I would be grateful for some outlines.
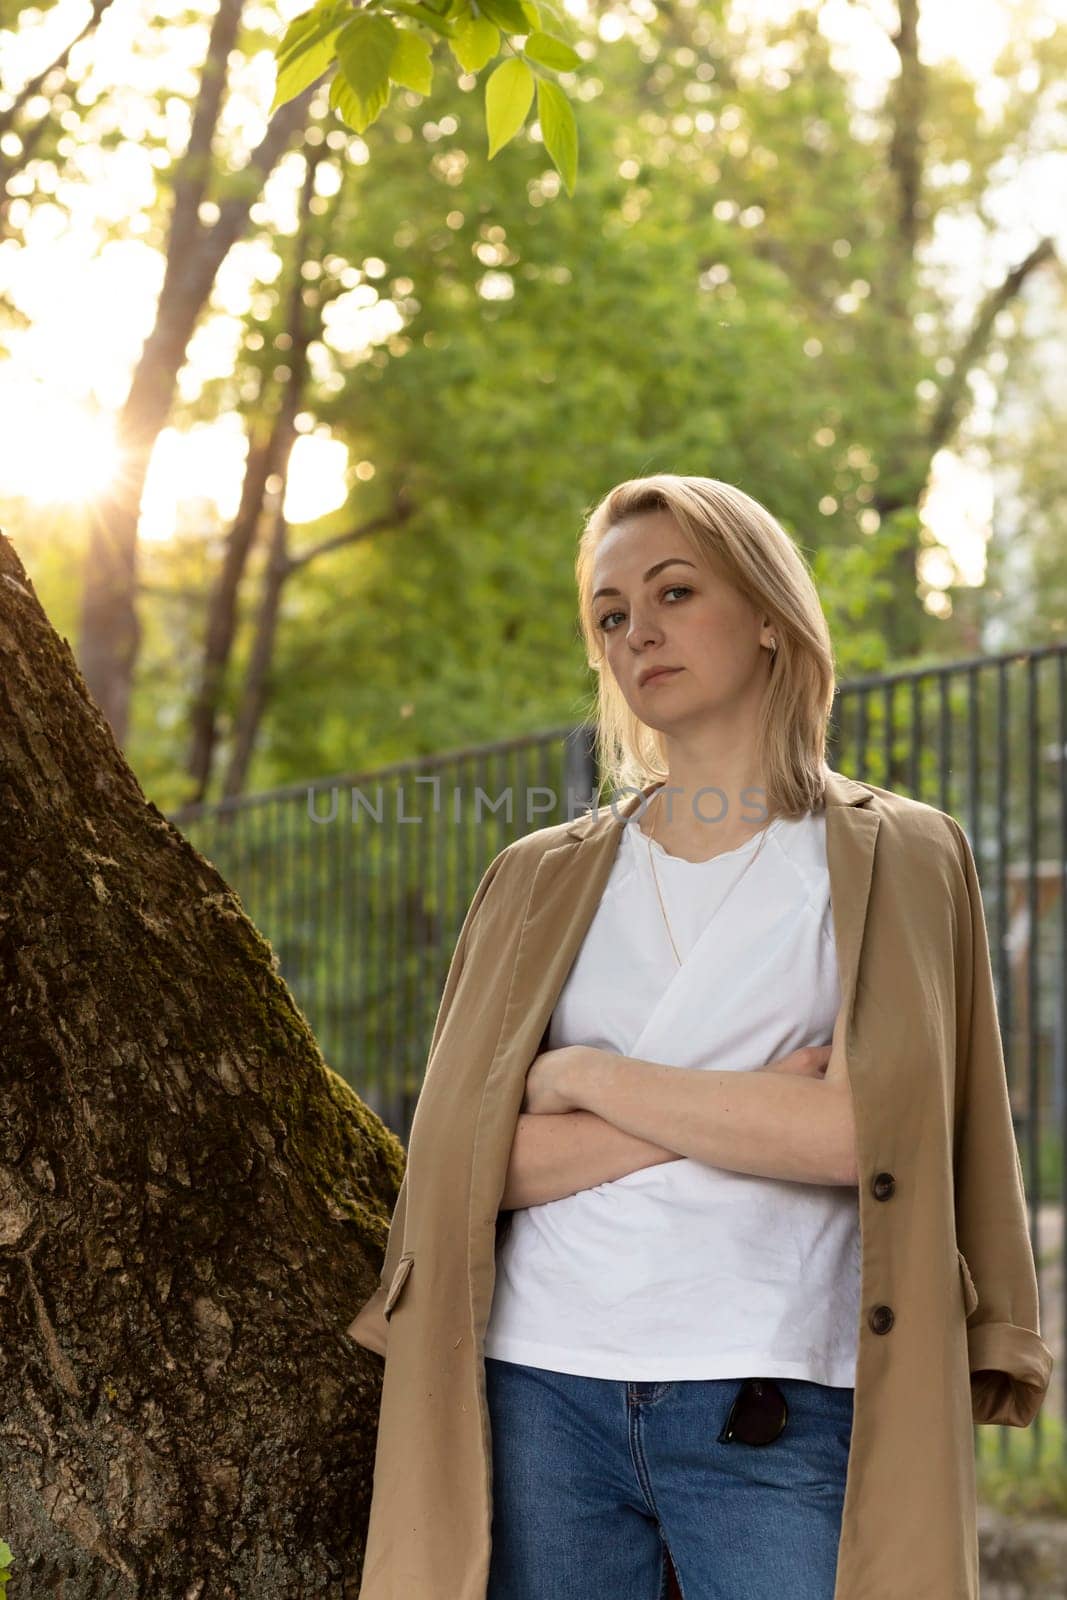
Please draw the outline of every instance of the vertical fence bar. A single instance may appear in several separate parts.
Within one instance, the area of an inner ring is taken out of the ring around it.
[[[939,808],[945,812],[952,812],[951,785],[952,742],[951,737],[949,691],[949,676],[947,671],[939,670],[937,676],[939,703]]]
[[[358,1074],[349,1081],[370,1086],[372,1074],[372,1057],[367,986],[368,950],[370,941],[368,931],[370,911],[369,876],[363,819],[353,795],[352,783],[346,785],[348,802],[348,828],[351,834],[353,860],[349,915],[351,929],[350,962],[347,979],[350,992],[355,994],[357,1007],[356,1052],[355,1066]]]
[[[890,681],[884,684],[882,693],[883,703],[883,763],[882,786],[888,789],[893,789],[895,721],[894,713],[895,703],[894,684]]]
[[[970,837],[974,840],[974,848],[977,855],[979,847],[981,826],[980,805],[979,750],[980,733],[979,710],[979,681],[977,668],[970,667],[967,677],[968,712],[967,758],[967,794]]]
[[[1009,930],[1007,806],[1009,714],[1009,690],[1006,663],[1000,662],[997,675],[997,788],[995,798],[997,855],[997,985],[1001,1008],[1000,1021],[1009,1088],[1014,1081],[1013,1014],[1008,940]],[[1008,1441],[1005,1428],[998,1428],[998,1445],[1000,1466],[1006,1467],[1008,1459]]]
[[[1060,1160],[1059,1165],[1060,1257],[1060,1328],[1067,1331],[1067,652],[1057,657],[1057,753],[1059,840],[1059,894],[1058,1029],[1054,1065],[1054,1081],[1059,1099]],[[1067,1381],[1061,1384],[1061,1421],[1063,1425],[1063,1458],[1067,1463]],[[1062,1347],[1057,1353],[1061,1368],[1067,1351]]]
[[[397,779],[394,791],[394,889],[393,947],[390,958],[392,1055],[396,1077],[407,1093],[411,1086],[404,1043],[404,1005],[410,956],[410,927],[407,877],[411,823],[403,820],[409,809],[406,799],[406,773]]]
[[[1040,731],[1039,662],[1032,656],[1027,663],[1027,915],[1026,984],[1027,1117],[1026,1132],[1030,1237],[1035,1260],[1039,1259],[1039,1207],[1042,1177],[1040,1150],[1041,1095],[1040,1088],[1038,1036],[1038,970],[1040,949],[1039,884],[1041,840],[1040,811],[1039,735]],[[1030,1439],[1032,1463],[1039,1447],[1040,1416]]]

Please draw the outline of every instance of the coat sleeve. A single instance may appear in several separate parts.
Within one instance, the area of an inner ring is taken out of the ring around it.
[[[356,1342],[384,1357],[387,1349],[388,1314],[396,1297],[391,1293],[394,1287],[399,1291],[406,1262],[402,1262],[406,1217],[409,1172],[405,1170],[394,1208],[378,1287],[345,1330]],[[509,845],[490,862],[476,890],[461,927],[451,959],[431,1038],[428,1061],[432,1058],[461,976],[472,929],[481,905],[509,850]]]
[[[957,1055],[955,1089],[953,1167],[957,1245],[974,1286],[966,1325],[974,1422],[1026,1427],[1041,1407],[1050,1379],[1054,1358],[1040,1336],[1037,1277],[1029,1234],[1023,1172],[1014,1133],[982,897],[972,849],[963,828],[949,816],[962,874],[957,919]]]

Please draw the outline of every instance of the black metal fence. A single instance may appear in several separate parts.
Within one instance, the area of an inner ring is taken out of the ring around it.
[[[406,1144],[436,1009],[459,926],[484,867],[510,840],[603,803],[588,729],[567,727],[365,772],[330,778],[176,813],[172,819],[221,871],[276,952],[281,973],[316,1033],[325,1058]],[[1015,1125],[1030,1200],[1032,1237],[1041,1275],[1043,1334],[1057,1356],[1057,1399],[1041,1415],[1062,1414],[1067,1391],[1062,1382],[1067,1296],[1064,1250],[1067,1117],[1067,645],[954,662],[843,682],[838,688],[831,728],[830,764],[851,776],[923,800],[954,815],[969,835],[982,882]]]
[[[1056,1360],[1049,1396],[1034,1426],[1020,1437],[1017,1430],[975,1428],[978,1461],[1002,1468],[1036,1465],[1047,1453],[1067,1464],[1067,1340],[1067,1251],[1063,1234],[1067,1205],[1067,891],[1067,646],[1058,646],[977,658],[843,683],[835,705],[831,765],[857,778],[927,802],[953,815],[965,829],[975,855],[982,887],[1015,1130],[1027,1189],[1031,1240],[1038,1269],[1043,1336]]]
[[[171,818],[235,889],[249,915],[272,944],[283,977],[314,1030],[326,1061],[350,1083],[405,1144],[423,1076],[427,1047],[454,944],[473,892],[487,864],[508,843],[533,829],[578,816],[592,804],[593,764],[589,737],[581,730],[564,728],[446,753],[438,757],[331,778],[178,812]]]

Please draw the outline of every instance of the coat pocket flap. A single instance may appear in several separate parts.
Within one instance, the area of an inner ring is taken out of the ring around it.
[[[956,1251],[959,1273],[964,1300],[965,1318],[969,1316],[978,1304],[979,1298],[966,1259],[958,1247]]]
[[[383,1316],[388,1319],[399,1298],[413,1263],[414,1253],[406,1253],[401,1256],[391,1281],[383,1306]]]
[[[388,1330],[384,1320],[382,1309],[385,1292],[384,1287],[379,1286],[366,1302],[346,1329],[346,1334],[364,1347],[384,1356],[386,1350]]]

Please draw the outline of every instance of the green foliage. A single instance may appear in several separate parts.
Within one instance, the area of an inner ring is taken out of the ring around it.
[[[421,0],[394,0],[390,7],[361,8],[354,17],[349,0],[319,0],[291,22],[276,50],[276,84],[271,111],[293,99],[336,64],[328,103],[349,127],[360,134],[378,119],[389,102],[392,83],[429,95],[432,86],[431,39],[415,30],[420,26],[447,40],[462,70],[476,74],[500,51],[502,38],[514,53],[499,63],[485,83],[485,109],[489,159],[519,134],[526,121],[536,88],[545,146],[569,193],[573,195],[577,173],[578,139],[573,109],[562,88],[543,71],[569,72],[581,66],[581,56],[566,40],[541,28],[541,7],[532,0],[444,0],[436,6]],[[416,27],[400,26],[395,13],[407,17]],[[564,21],[556,7],[542,0],[545,9]]]
[[[569,194],[573,195],[576,181],[578,145],[576,121],[570,103],[557,84],[543,78],[537,78],[538,114],[546,148],[562,178]]]
[[[450,41],[452,52],[463,69],[469,72],[477,72],[498,52],[500,40],[500,30],[485,16],[468,16],[459,21]]]
[[[1067,1449],[1065,1445],[1063,1422],[1050,1410],[1043,1410],[1028,1429],[985,1426],[975,1427],[976,1455],[976,1485],[980,1500],[1004,1514],[1022,1517],[1067,1517]]]
[[[534,95],[534,76],[528,65],[519,58],[511,58],[497,66],[487,80],[485,95],[489,143],[488,153],[490,158],[505,144],[510,141],[523,125]]]
[[[575,70],[580,64],[581,59],[573,48],[565,42],[550,34],[536,30],[527,37],[524,52],[528,60],[536,61],[558,70]]]
[[[4,1540],[0,1538],[0,1600],[4,1600],[7,1593],[7,1584],[11,1574],[12,1552],[9,1546]]]
[[[335,59],[335,42],[351,9],[345,0],[319,0],[310,11],[299,16],[290,23],[276,53],[277,77],[275,92],[270,109],[271,114],[283,104],[300,93],[318,78]]]
[[[594,15],[573,19],[541,1],[508,8],[400,0],[364,7],[318,0],[282,39],[249,25],[238,46],[249,57],[271,46],[290,87],[347,34],[352,78],[327,63],[341,121],[328,117],[308,238],[279,233],[273,216],[255,217],[246,258],[265,261],[234,351],[200,387],[183,382],[169,420],[179,430],[233,415],[259,439],[280,401],[293,280],[299,274],[314,358],[299,404],[310,428],[325,429],[349,451],[349,497],[333,512],[290,529],[293,555],[384,516],[380,532],[303,566],[285,585],[251,789],[567,722],[585,709],[593,683],[576,630],[573,562],[582,517],[611,483],[656,470],[706,473],[738,484],[771,508],[811,562],[843,677],[974,650],[975,628],[994,614],[1023,643],[1067,628],[1063,406],[1052,342],[1029,317],[1008,334],[999,318],[990,354],[1011,350],[1009,401],[1018,426],[997,425],[997,465],[1018,472],[1019,537],[1001,574],[995,540],[986,586],[954,591],[952,619],[922,618],[921,650],[901,645],[896,623],[920,609],[909,561],[922,535],[916,505],[931,464],[927,429],[944,369],[955,369],[966,311],[933,260],[903,299],[889,101],[856,117],[852,86],[810,12],[766,31],[728,27],[721,6],[675,8],[603,45]],[[143,640],[128,750],[147,791],[164,807],[185,799],[188,714],[205,636],[206,598],[222,564],[226,518],[176,485],[186,502],[175,540],[141,539],[138,573]],[[952,231],[983,205],[988,177],[1029,133],[1021,72],[1052,84],[1064,42],[1020,35],[1011,44],[1003,126],[948,61],[927,68],[926,161],[939,164],[923,192],[923,229]],[[58,628],[75,645],[89,507],[41,508],[26,502],[0,508]],[[222,691],[216,795],[249,661],[266,557],[266,517],[241,587],[239,633]],[[506,63],[516,83],[536,83],[539,130],[519,126],[501,163],[482,132],[482,96]],[[161,242],[170,216],[169,167],[158,161],[155,195],[114,229]],[[571,188],[577,143],[570,103],[553,79],[580,59],[589,72],[581,87],[582,185]],[[877,702],[868,715],[868,748],[891,746],[895,781],[907,782],[910,756]],[[318,323],[333,301],[368,323],[350,347]],[[242,180],[220,145],[206,199],[221,204]],[[352,128],[367,125],[377,84],[383,93],[368,159],[357,160]],[[69,135],[49,112],[42,159],[62,173],[56,144]],[[69,133],[98,153],[109,127],[88,122]],[[416,509],[402,527],[388,518],[400,484]],[[166,141],[136,103],[146,145],[159,159]],[[1008,605],[1009,569],[1025,554],[1027,578]],[[854,750],[863,734],[854,704],[846,728]],[[220,299],[205,324],[227,326]]]
[[[332,85],[331,105],[341,112],[349,126],[360,133],[377,118],[389,100],[391,64],[398,45],[399,31],[391,19],[379,14],[361,13],[345,26],[337,39],[337,58],[340,70]]]
[[[405,29],[399,31],[395,49],[390,60],[390,76],[393,82],[424,95],[429,95],[432,84],[431,44],[427,39],[411,30]]]

